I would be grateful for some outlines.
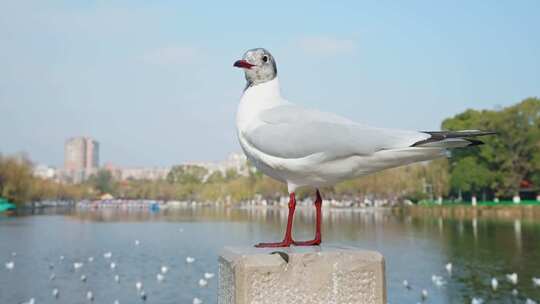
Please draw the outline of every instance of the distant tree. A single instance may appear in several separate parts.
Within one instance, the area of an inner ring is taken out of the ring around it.
[[[177,165],[172,168],[168,174],[166,178],[169,183],[192,184],[201,184],[208,173],[208,170],[203,167],[195,165]]]
[[[107,193],[115,195],[116,193],[116,183],[110,171],[109,170],[101,169],[96,174],[91,176],[88,181],[89,184],[100,193],[103,194]]]
[[[451,160],[452,176],[459,164],[459,178],[452,177],[454,192],[457,185],[464,187],[464,183],[457,181],[467,175],[463,171],[467,169],[464,164],[474,165],[469,170],[481,170],[482,176],[486,175],[484,179],[491,181],[490,189],[498,195],[510,196],[518,193],[520,185],[523,180],[528,180],[536,183],[536,187],[540,186],[540,123],[540,98],[528,98],[517,104],[498,111],[486,110],[481,111],[469,110],[445,120],[442,124],[442,128],[447,130],[470,129],[480,129],[497,131],[499,135],[481,138],[487,144],[474,148],[453,150]],[[470,158],[463,163],[463,158]]]

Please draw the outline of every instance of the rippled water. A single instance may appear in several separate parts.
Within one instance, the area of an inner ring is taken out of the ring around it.
[[[61,211],[48,209],[45,213],[12,217],[0,217],[0,303],[20,303],[34,297],[37,303],[88,303],[85,297],[88,290],[93,292],[96,303],[113,303],[116,298],[122,303],[141,303],[134,284],[141,280],[148,297],[147,303],[191,303],[195,296],[207,303],[216,303],[217,277],[209,280],[208,286],[201,288],[197,283],[205,271],[217,273],[217,259],[220,249],[226,245],[252,245],[259,241],[281,240],[287,209],[226,209],[210,207],[201,207],[157,212],[108,210],[88,211]],[[323,236],[325,243],[340,244],[381,251],[386,259],[388,303],[416,303],[421,301],[420,292],[424,288],[430,293],[426,303],[470,303],[472,297],[481,297],[488,303],[524,303],[527,297],[540,301],[540,288],[534,288],[531,280],[532,276],[540,277],[540,222],[520,220],[496,221],[486,219],[469,220],[429,218],[416,218],[394,214],[388,210],[370,211],[332,209],[324,211]],[[313,210],[301,208],[295,217],[295,239],[312,238]],[[520,281],[515,287],[505,280],[505,273],[517,272]],[[442,275],[447,284],[436,288],[431,279],[432,274]],[[155,277],[163,264],[170,268],[160,284]],[[493,275],[499,279],[499,290],[492,293],[489,283]],[[443,268],[448,261],[453,263],[453,273],[450,277]],[[9,271],[3,265],[10,260],[15,262],[15,268]],[[60,296],[57,300],[51,294],[53,288],[59,288]],[[195,257],[196,261],[189,265],[184,261],[187,256]],[[402,280],[408,280],[413,290],[404,289]],[[83,262],[84,266],[77,270],[73,268],[73,262]],[[103,253],[111,251],[113,257],[109,260],[104,258]],[[516,297],[510,293],[514,287],[520,294]],[[116,270],[110,270],[110,262],[116,262]],[[114,274],[120,275],[120,283],[115,283]],[[86,283],[80,280],[81,275],[88,277]],[[95,257],[93,262],[88,262],[88,257]],[[56,279],[49,280],[53,272]],[[135,240],[141,243],[136,247]]]

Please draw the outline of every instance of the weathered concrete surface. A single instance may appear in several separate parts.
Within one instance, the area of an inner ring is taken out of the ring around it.
[[[297,247],[273,249],[259,249],[248,247],[225,247],[219,259],[219,275],[218,304],[297,304],[301,303],[310,304],[361,304],[386,304],[385,268],[383,256],[379,252],[368,251],[347,247],[324,246],[318,247]],[[280,254],[270,254],[276,250],[285,253],[289,260],[288,264]]]

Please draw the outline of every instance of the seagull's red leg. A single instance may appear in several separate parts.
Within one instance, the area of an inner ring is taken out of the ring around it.
[[[296,205],[295,194],[294,192],[290,194],[288,217],[286,230],[284,238],[282,242],[272,243],[260,243],[254,246],[259,248],[272,247],[288,247],[293,243],[292,236],[292,230],[294,214]]]
[[[307,241],[293,241],[293,244],[297,246],[312,246],[319,245],[321,242],[321,236],[322,214],[322,199],[319,191],[317,188],[316,195],[316,200],[314,204],[315,204],[316,210],[316,230],[315,237],[313,240]]]

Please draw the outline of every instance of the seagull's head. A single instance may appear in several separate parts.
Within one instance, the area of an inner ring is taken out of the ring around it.
[[[248,87],[266,82],[274,79],[277,75],[277,70],[275,61],[272,55],[266,50],[262,48],[255,48],[247,51],[241,60],[237,60],[233,65],[235,67],[242,68],[245,72],[245,76],[248,83]]]

